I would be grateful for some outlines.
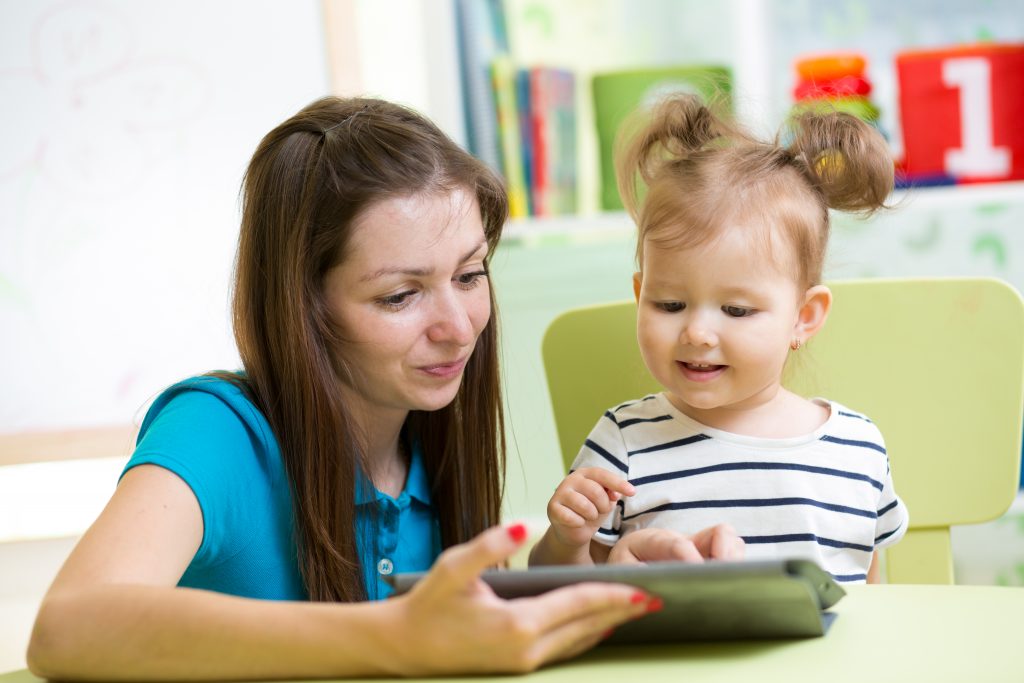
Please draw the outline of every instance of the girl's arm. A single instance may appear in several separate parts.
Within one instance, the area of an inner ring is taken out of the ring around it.
[[[496,597],[477,577],[484,568],[501,563],[523,540],[502,527],[491,529],[467,544],[450,549],[440,556],[434,570],[407,595],[382,602],[351,604],[263,601],[175,587],[202,540],[202,515],[191,489],[174,474],[157,466],[145,465],[131,469],[122,479],[110,503],[76,547],[46,595],[37,618],[28,653],[29,668],[38,676],[67,679],[248,679],[528,671],[550,661],[570,657],[594,645],[608,629],[645,612],[647,598],[628,585],[580,585],[528,599],[507,602]]]
[[[875,550],[872,555],[872,559],[867,574],[866,583],[873,584],[877,584],[882,583],[880,566],[879,561],[879,551]]]

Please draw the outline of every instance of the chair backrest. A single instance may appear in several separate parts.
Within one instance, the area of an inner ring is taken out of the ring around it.
[[[1024,413],[1024,301],[1016,290],[1000,280],[985,278],[937,278],[929,279],[877,279],[829,283],[834,295],[833,309],[825,328],[790,360],[784,384],[802,396],[825,396],[871,416],[885,437],[896,488],[910,510],[910,527],[904,539],[886,552],[885,567],[890,583],[952,583],[953,573],[949,526],[991,520],[1003,514],[1016,496],[1021,454],[1021,432]],[[545,334],[542,351],[561,449],[566,469],[601,414],[611,406],[659,390],[640,359],[635,332],[636,303],[629,301],[570,310],[554,320]]]

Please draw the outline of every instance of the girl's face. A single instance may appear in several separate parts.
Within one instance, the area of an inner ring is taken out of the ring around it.
[[[356,221],[344,261],[327,272],[323,284],[329,309],[345,340],[339,352],[355,375],[343,388],[354,410],[368,416],[383,417],[381,410],[402,419],[409,410],[437,410],[452,402],[459,388],[464,368],[490,316],[489,284],[485,263],[488,248],[475,196],[459,189],[448,195],[419,195],[389,199],[370,207]]]
[[[787,259],[770,258],[750,240],[752,229],[739,226],[726,229],[709,243],[686,249],[662,248],[650,243],[645,244],[641,285],[638,297],[638,340],[645,363],[657,381],[666,389],[668,398],[681,411],[706,425],[723,428],[737,423],[738,413],[768,405],[779,393],[782,372],[794,337],[798,332],[804,294],[790,274]],[[775,244],[774,251],[785,249],[785,245]]]

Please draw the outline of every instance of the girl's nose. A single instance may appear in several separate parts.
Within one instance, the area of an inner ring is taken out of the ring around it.
[[[706,316],[700,313],[694,313],[688,317],[683,328],[681,339],[684,343],[694,346],[717,346],[717,335]]]

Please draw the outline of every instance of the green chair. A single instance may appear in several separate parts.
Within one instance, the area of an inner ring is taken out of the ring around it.
[[[1017,495],[1024,396],[1024,301],[1016,290],[1001,280],[981,278],[937,278],[933,279],[877,279],[831,283],[835,304],[825,328],[791,359],[784,384],[803,396],[824,396],[871,416],[885,437],[896,488],[911,512],[907,536],[885,553],[884,564],[889,583],[953,583],[950,525],[978,523],[1002,516]],[[551,322],[543,341],[543,357],[563,459],[567,469],[590,430],[607,407],[660,390],[644,367],[635,338],[635,302],[629,301],[570,310]]]

